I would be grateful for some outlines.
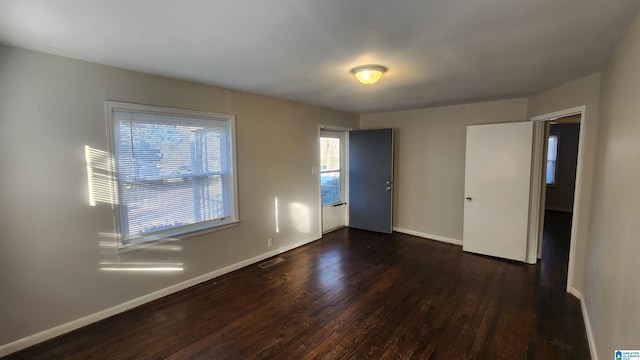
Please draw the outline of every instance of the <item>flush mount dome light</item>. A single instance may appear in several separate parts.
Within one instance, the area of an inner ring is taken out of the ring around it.
[[[358,66],[352,69],[351,68],[351,73],[355,76],[358,81],[366,85],[370,85],[376,83],[382,76],[387,70],[387,68],[381,65],[366,65]]]

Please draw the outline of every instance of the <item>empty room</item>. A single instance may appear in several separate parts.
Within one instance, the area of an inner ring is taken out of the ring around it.
[[[287,1],[194,1],[2,0],[0,10],[0,358],[25,359],[640,359],[640,220],[640,0]]]

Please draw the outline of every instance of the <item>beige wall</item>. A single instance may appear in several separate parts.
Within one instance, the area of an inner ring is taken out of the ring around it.
[[[582,123],[582,134],[584,145],[581,173],[581,193],[575,197],[573,201],[579,201],[580,208],[578,214],[574,214],[575,229],[576,233],[573,279],[570,285],[581,293],[584,287],[584,266],[587,244],[587,236],[589,224],[593,167],[594,160],[600,96],[600,73],[596,73],[561,86],[529,97],[528,106],[529,117],[547,114],[580,106],[586,106],[586,113]]]
[[[394,177],[394,226],[400,230],[442,240],[462,241],[463,228],[464,182],[466,129],[468,125],[522,121],[526,120],[527,99],[508,100],[439,107],[405,111],[400,111],[360,115],[360,127],[364,129],[389,127],[395,129]]]
[[[311,173],[312,166],[318,166],[319,156],[317,142],[319,123],[357,128],[359,116],[299,104],[123,70],[4,46],[0,48],[0,346],[22,338],[242,261],[319,237],[319,178]],[[100,234],[115,232],[110,204],[88,205],[87,177],[84,153],[85,144],[100,150],[108,149],[103,101],[113,100],[236,114],[240,226],[174,243],[176,251],[143,250],[116,256],[113,249],[102,248],[99,243],[110,239]],[[101,261],[183,263],[184,271],[161,273],[110,272],[101,270]],[[274,202],[278,197],[280,233],[275,233]],[[268,249],[266,240],[271,237],[275,246]]]
[[[640,63],[640,15],[614,52],[602,74],[601,101],[594,172],[591,218],[585,273],[584,296],[599,358],[603,359],[612,358],[615,349],[638,349],[640,345],[640,271],[638,267],[640,252],[640,75],[637,68]]]

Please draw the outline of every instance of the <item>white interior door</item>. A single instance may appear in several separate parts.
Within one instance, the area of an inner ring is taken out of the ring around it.
[[[527,253],[528,227],[529,218],[533,135],[533,121],[524,122],[468,126],[466,145],[464,224],[463,231],[463,250],[470,252],[521,261],[525,261]]]

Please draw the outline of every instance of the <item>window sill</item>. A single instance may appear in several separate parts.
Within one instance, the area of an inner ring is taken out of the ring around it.
[[[141,250],[155,246],[183,240],[190,238],[199,236],[235,227],[241,223],[238,219],[225,224],[205,229],[191,231],[168,238],[162,238],[155,240],[138,243],[128,244],[122,245],[117,248],[117,254],[124,254],[135,251]]]

